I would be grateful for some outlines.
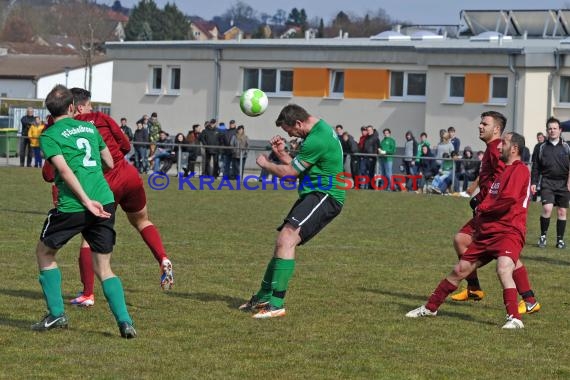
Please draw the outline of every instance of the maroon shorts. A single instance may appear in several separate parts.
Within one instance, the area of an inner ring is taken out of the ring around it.
[[[473,218],[472,218],[457,232],[462,233],[472,236],[474,235],[476,224]]]
[[[460,259],[470,262],[480,261],[485,264],[501,256],[510,257],[515,264],[519,260],[524,244],[518,235],[508,235],[503,234],[503,235],[486,238],[479,237],[472,242]]]
[[[115,204],[119,204],[125,212],[137,212],[143,209],[146,205],[146,196],[141,178],[135,167],[129,164],[125,161],[122,161],[115,165],[114,169],[106,173],[105,177],[115,197]]]

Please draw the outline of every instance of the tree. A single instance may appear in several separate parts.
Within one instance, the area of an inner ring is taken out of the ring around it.
[[[317,38],[323,38],[324,36],[324,22],[323,18],[320,18],[317,35]]]
[[[168,2],[165,6],[162,16],[162,24],[168,27],[164,29],[164,34],[163,38],[166,40],[184,40],[188,38],[189,32],[190,27],[185,15],[177,8],[176,4],[171,5]]]
[[[161,25],[161,12],[153,0],[140,0],[140,2],[134,7],[132,11],[125,29],[126,39],[128,41],[162,40],[164,35],[162,26]]]
[[[34,34],[33,30],[30,24],[24,19],[18,15],[13,15],[8,18],[4,25],[2,32],[2,38],[7,41],[18,42],[30,42]]]
[[[278,9],[271,19],[273,24],[278,25],[284,25],[287,20],[287,15],[286,11],[282,9]]]

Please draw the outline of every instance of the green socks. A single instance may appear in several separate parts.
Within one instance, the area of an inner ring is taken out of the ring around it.
[[[270,300],[273,288],[272,283],[276,259],[277,258],[273,257],[268,264],[261,285],[261,287],[256,296],[259,300],[264,301],[268,301]]]
[[[58,317],[64,314],[64,306],[61,288],[61,271],[57,267],[53,269],[41,270],[39,275],[39,279],[49,312],[54,317]]]
[[[288,260],[284,259],[276,258],[273,273],[273,289],[270,301],[270,305],[278,308],[282,308],[284,303],[284,298],[288,287],[288,283],[294,272],[295,264],[295,259]]]
[[[118,277],[112,277],[102,281],[102,286],[104,294],[108,302],[110,308],[117,322],[117,323],[126,322],[132,324],[132,320],[127,310],[122,283]]]

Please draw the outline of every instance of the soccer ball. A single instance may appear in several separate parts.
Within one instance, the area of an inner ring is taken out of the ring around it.
[[[240,100],[240,107],[243,113],[247,114],[246,115],[254,117],[263,114],[267,108],[268,104],[268,98],[266,94],[261,90],[256,88],[252,88],[247,90],[241,95]]]

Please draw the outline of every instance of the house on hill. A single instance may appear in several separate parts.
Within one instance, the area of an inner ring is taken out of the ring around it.
[[[201,20],[192,20],[190,23],[190,27],[192,39],[201,41],[206,40],[215,40],[219,39],[219,29],[214,23],[199,19]]]

